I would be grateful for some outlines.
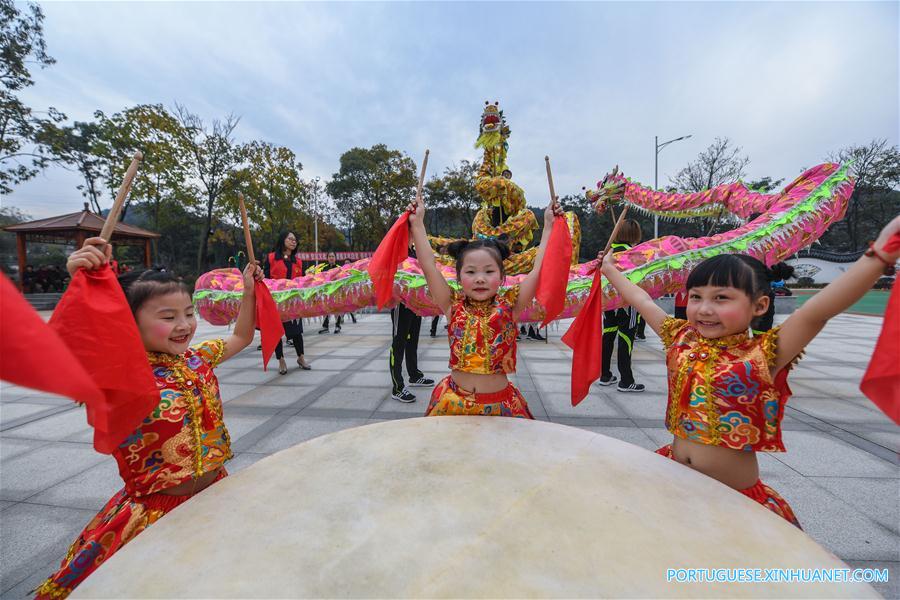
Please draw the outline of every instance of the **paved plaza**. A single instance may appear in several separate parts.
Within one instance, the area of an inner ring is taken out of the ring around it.
[[[885,597],[900,598],[900,470],[897,456],[900,430],[859,392],[858,385],[873,349],[882,321],[875,317],[842,315],[834,319],[809,347],[807,354],[789,380],[794,392],[785,412],[784,433],[787,454],[759,454],[763,480],[781,493],[792,505],[807,534],[852,566],[890,569],[890,584],[876,586]],[[230,472],[241,470],[270,454],[324,434],[386,420],[422,416],[432,388],[412,388],[419,401],[406,405],[391,399],[388,360],[391,325],[387,314],[366,314],[355,325],[347,321],[341,335],[316,335],[317,321],[307,322],[306,355],[314,370],[301,372],[292,361],[294,349],[286,348],[292,370],[280,377],[275,359],[265,373],[255,344],[217,369],[235,458],[227,464]],[[94,514],[121,486],[114,459],[94,452],[84,411],[68,400],[3,383],[0,394],[0,597],[21,598],[56,568],[68,545]],[[666,383],[661,342],[648,329],[648,341],[635,343],[634,364],[637,381],[648,386],[644,394],[624,394],[595,385],[589,397],[577,407],[571,407],[568,393],[571,352],[559,339],[569,322],[550,328],[550,342],[521,341],[514,383],[522,390],[535,417],[593,431],[652,450],[672,440],[663,425]],[[447,337],[429,338],[426,318],[419,346],[419,366],[428,376],[438,379],[447,373]],[[227,329],[201,322],[195,341],[223,336]]]

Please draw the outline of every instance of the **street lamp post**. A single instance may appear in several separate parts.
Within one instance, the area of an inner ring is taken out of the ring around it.
[[[314,248],[316,256],[316,265],[318,265],[318,254],[319,250],[318,239],[318,229],[317,225],[318,217],[318,185],[321,177],[317,176],[314,179],[313,189],[314,199]]]
[[[654,172],[654,191],[658,190],[658,155],[662,148],[672,143],[686,139],[691,137],[693,135],[691,134],[685,136],[679,137],[665,142],[661,144],[658,143],[658,136],[655,136],[655,149]],[[655,213],[654,218],[654,238],[658,238],[659,235],[658,230],[658,225],[659,217]]]

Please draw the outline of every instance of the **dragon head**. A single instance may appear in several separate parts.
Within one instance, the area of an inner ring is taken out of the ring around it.
[[[500,132],[504,137],[509,135],[509,128],[506,124],[503,114],[503,111],[499,109],[499,102],[491,103],[485,100],[485,106],[481,118],[479,132],[482,134]]]
[[[602,214],[609,206],[617,204],[623,201],[625,190],[626,178],[618,172],[618,166],[616,166],[611,173],[607,174],[603,179],[597,183],[597,189],[585,190],[585,197],[591,204],[597,214]]]

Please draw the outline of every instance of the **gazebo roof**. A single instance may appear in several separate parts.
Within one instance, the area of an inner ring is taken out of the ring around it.
[[[39,237],[70,237],[80,232],[99,234],[105,223],[105,219],[85,209],[79,212],[62,215],[4,227],[2,230],[13,233],[22,233]],[[156,239],[160,237],[160,234],[120,222],[116,225],[113,235],[113,241]]]

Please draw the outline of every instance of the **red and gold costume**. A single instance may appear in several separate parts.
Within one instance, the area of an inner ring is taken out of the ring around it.
[[[450,344],[449,369],[476,374],[514,374],[516,367],[516,324],[513,314],[519,289],[516,285],[486,301],[472,301],[459,292],[455,292],[449,318],[448,333]],[[501,391],[493,393],[472,393],[458,387],[450,374],[436,386],[425,414],[429,416],[446,415],[479,415],[533,418],[521,393],[511,384]]]
[[[192,495],[169,495],[160,492],[214,471],[220,472],[215,481],[227,476],[222,464],[232,457],[229,436],[222,419],[222,406],[217,379],[213,370],[224,354],[224,340],[202,342],[179,356],[159,353],[147,353],[159,389],[160,401],[156,408],[143,422],[113,453],[125,485],[88,524],[70,548],[59,570],[35,590],[37,598],[64,598],[102,563],[142,531],[177,506],[189,499]]]
[[[786,377],[792,365],[785,367],[773,379],[770,369],[774,365],[779,327],[752,338],[745,333],[713,339],[703,337],[688,321],[669,317],[663,323],[660,333],[666,352],[669,391],[665,426],[676,437],[707,445],[721,446],[740,451],[783,452],[781,424],[785,405],[791,393]],[[796,517],[787,502],[772,489],[758,481],[754,486],[740,491],[799,527]],[[657,453],[672,458],[671,446],[663,446]]]

